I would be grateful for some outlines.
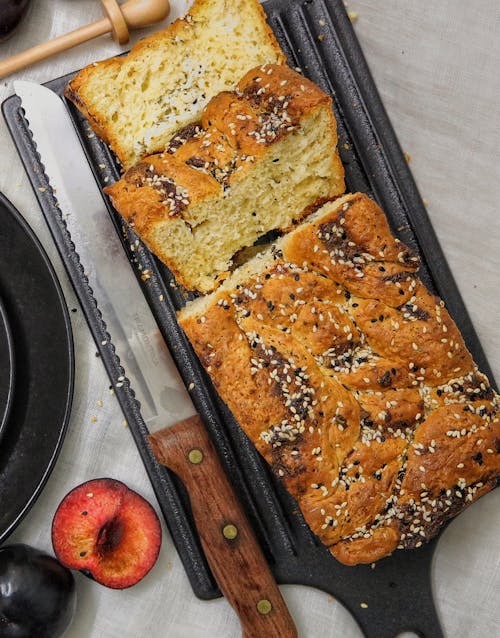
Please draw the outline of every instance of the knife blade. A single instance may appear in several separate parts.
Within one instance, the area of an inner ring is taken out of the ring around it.
[[[118,356],[125,370],[125,374],[141,406],[141,414],[151,434],[149,440],[158,461],[175,471],[187,487],[196,524],[205,553],[220,588],[239,616],[244,636],[248,638],[267,636],[293,637],[298,634],[280,592],[199,416],[195,414],[194,407],[133,272],[63,100],[51,90],[32,82],[16,81],[14,85],[51,187]]]

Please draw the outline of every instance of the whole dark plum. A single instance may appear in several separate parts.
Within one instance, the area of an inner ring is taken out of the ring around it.
[[[75,582],[71,571],[61,565],[55,558],[28,545],[18,544],[0,548],[0,638],[59,638],[73,619],[76,601]]]
[[[0,42],[10,36],[21,21],[25,14],[31,1],[32,0],[0,0]]]

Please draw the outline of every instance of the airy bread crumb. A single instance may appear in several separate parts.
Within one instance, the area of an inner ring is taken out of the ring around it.
[[[215,289],[219,278],[231,268],[233,255],[271,230],[285,230],[327,199],[340,195],[344,190],[343,169],[336,149],[337,135],[330,97],[311,82],[286,66],[266,65],[250,71],[239,83],[237,91],[221,93],[212,100],[203,113],[200,127],[192,126],[176,134],[165,153],[147,157],[144,161],[127,171],[119,182],[105,189],[115,207],[153,252],[172,270],[178,282],[191,290],[206,292]]]
[[[130,167],[146,155],[162,150],[175,131],[199,119],[203,109],[214,95],[234,87],[239,79],[251,68],[264,63],[285,63],[284,55],[266,21],[264,11],[257,0],[196,0],[189,12],[165,29],[139,42],[127,56],[108,59],[89,66],[79,72],[66,88],[65,94],[84,114],[97,134],[109,145],[125,168]]]

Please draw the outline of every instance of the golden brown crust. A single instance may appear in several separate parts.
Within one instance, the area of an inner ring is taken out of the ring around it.
[[[299,125],[301,116],[322,107],[331,107],[331,98],[312,83],[288,67],[276,65],[265,65],[249,72],[239,83],[236,91],[220,93],[212,99],[205,109],[199,126],[194,125],[174,135],[166,152],[146,157],[139,165],[144,172],[149,166],[154,167],[150,176],[158,180],[169,179],[188,191],[189,204],[193,204],[213,196],[215,190],[220,194],[249,167],[267,152],[268,147]],[[148,228],[140,220],[141,215],[148,215],[148,206],[134,206],[134,199],[138,198],[143,201],[147,193],[149,205],[155,206],[162,203],[162,193],[155,185],[155,181],[144,174],[142,180],[138,179],[139,169],[135,165],[123,175],[122,179],[105,189],[120,213],[129,221],[128,211],[131,207],[136,211],[135,224],[145,234]],[[330,122],[332,130],[323,132],[336,140],[336,125],[333,115]],[[166,203],[164,218],[171,213]],[[205,189],[205,183],[212,183],[214,187]],[[204,186],[199,187],[200,180]],[[335,152],[332,148],[332,158]]]
[[[125,168],[134,164],[142,157],[149,155],[146,148],[137,157],[137,150],[128,147],[114,121],[110,120],[106,104],[97,102],[92,92],[92,81],[102,73],[106,76],[105,90],[111,90],[113,97],[119,99],[119,109],[124,105],[121,84],[117,77],[122,69],[134,68],[134,64],[147,65],[148,59],[152,58],[151,67],[144,70],[144,79],[162,69],[164,65],[152,59],[155,51],[160,48],[166,55],[176,56],[179,43],[196,41],[196,34],[193,29],[194,23],[204,30],[217,29],[217,25],[210,24],[210,18],[213,12],[213,0],[196,0],[186,15],[179,18],[162,30],[142,39],[133,46],[129,53],[93,63],[80,71],[70,82],[65,89],[65,96],[74,103],[86,118],[92,128],[113,150]],[[241,72],[266,60],[281,64],[285,64],[285,57],[279,46],[273,33],[266,21],[266,15],[258,0],[246,0],[247,7],[260,45],[254,55],[244,50],[242,54],[247,54],[250,62]],[[225,73],[223,59],[216,59],[214,63],[220,65],[221,74]],[[227,86],[234,86],[239,78],[235,77]],[[224,40],[224,31],[213,36]],[[175,94],[176,86],[171,86],[171,92]],[[260,53],[265,51],[269,57]],[[149,151],[158,150],[157,146]]]
[[[148,156],[139,164],[127,170],[119,181],[105,189],[114,206],[148,246],[175,273],[177,281],[190,289],[207,290],[191,279],[179,266],[174,255],[175,247],[158,241],[156,225],[162,222],[185,223],[192,229],[205,221],[201,204],[223,198],[238,181],[266,155],[280,139],[300,129],[302,119],[322,109],[328,116],[328,129],[321,132],[325,139],[332,139],[331,156],[326,159],[329,163],[328,182],[324,196],[312,196],[307,206],[293,209],[294,201],[290,204],[290,219],[284,227],[265,217],[267,211],[262,211],[263,234],[273,229],[284,230],[304,217],[314,208],[344,191],[343,170],[336,148],[336,123],[331,108],[331,98],[314,84],[287,66],[269,64],[251,70],[241,79],[235,91],[222,93],[214,97],[203,112],[200,124],[187,127],[174,135],[164,153]],[[197,250],[194,240],[192,250]],[[232,224],[229,217],[225,223]]]
[[[342,563],[372,562],[399,548],[417,547],[437,534],[442,524],[496,485],[500,471],[500,432],[498,396],[478,371],[456,327],[440,300],[429,293],[417,276],[418,263],[407,247],[393,238],[381,209],[364,195],[356,193],[326,207],[277,243],[273,253],[249,276],[227,281],[216,294],[181,311],[179,320],[219,392],[248,436],[297,500],[310,527]],[[402,276],[386,279],[387,273],[402,272]]]
[[[120,62],[120,58],[111,58],[86,67],[79,72],[75,76],[64,89],[64,94],[66,98],[73,102],[87,120],[90,126],[101,139],[106,143],[110,143],[108,128],[105,121],[105,115],[98,110],[88,101],[84,97],[84,88],[90,77],[95,73],[97,66],[100,70],[114,69],[118,69]]]

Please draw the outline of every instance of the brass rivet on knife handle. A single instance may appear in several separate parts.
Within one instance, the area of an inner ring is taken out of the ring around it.
[[[238,530],[236,526],[232,524],[227,524],[229,525],[225,525],[222,531],[225,538],[229,540],[233,540],[237,537],[238,533]]]
[[[269,613],[272,609],[272,605],[270,601],[266,599],[262,599],[258,601],[257,605],[257,609],[259,613],[265,615]]]
[[[188,456],[190,463],[195,464],[200,464],[203,460],[204,456],[202,451],[196,448],[189,451]]]
[[[102,19],[43,43],[10,57],[0,61],[0,79],[32,64],[92,39],[111,32],[114,38],[121,44],[127,42],[129,30],[149,26],[166,18],[170,10],[169,0],[128,0],[122,4],[118,4],[117,0],[101,0],[107,15]]]
[[[206,557],[221,590],[238,615],[242,626],[242,635],[246,638],[297,638],[297,632],[292,619],[259,545],[225,473],[200,417],[197,415],[148,436],[153,452],[158,461],[176,473],[187,488],[196,525]],[[195,450],[203,451],[203,462],[193,464],[188,455]]]

